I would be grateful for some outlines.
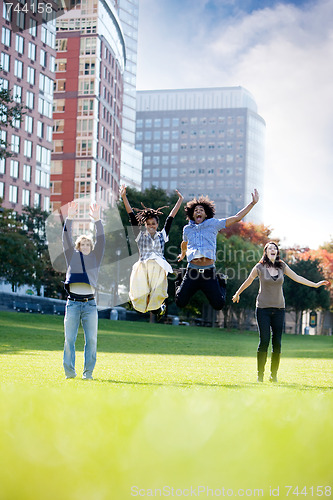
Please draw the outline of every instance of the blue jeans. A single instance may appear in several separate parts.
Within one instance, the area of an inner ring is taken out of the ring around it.
[[[284,327],[285,309],[281,308],[256,308],[256,316],[259,332],[259,339],[258,352],[267,352],[269,345],[271,333],[272,331],[272,352],[281,353],[281,345],[282,335]]]
[[[75,367],[75,344],[78,332],[79,325],[81,321],[83,327],[85,340],[84,351],[84,364],[83,379],[91,379],[96,362],[97,342],[97,336],[98,314],[95,299],[85,302],[72,301],[68,299],[67,301],[64,322],[65,338],[63,362],[66,378],[73,378],[76,376]]]

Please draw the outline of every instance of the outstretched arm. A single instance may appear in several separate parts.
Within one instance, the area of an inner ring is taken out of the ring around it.
[[[236,214],[236,215],[226,218],[226,227],[228,227],[235,223],[240,221],[241,220],[246,216],[259,200],[259,194],[258,192],[255,188],[253,193],[251,193],[252,197],[252,202],[251,202],[245,207]]]
[[[239,302],[240,294],[247,288],[251,285],[254,279],[258,276],[258,272],[256,268],[257,267],[254,267],[248,277],[242,284],[236,292],[232,298],[232,300],[235,304],[236,301],[238,303]]]
[[[126,185],[122,185],[120,189],[120,194],[124,203],[127,213],[130,213],[134,211],[132,209],[127,198],[126,191]]]
[[[169,215],[170,218],[171,216],[173,219],[176,215],[184,199],[183,195],[177,190],[176,189],[177,196],[178,194],[178,199],[175,205],[171,211]]]
[[[298,283],[311,287],[317,288],[321,286],[325,286],[330,284],[330,282],[326,280],[323,280],[316,283],[309,280],[301,276],[296,274],[288,265],[286,265],[285,272],[286,275],[293,280]]]

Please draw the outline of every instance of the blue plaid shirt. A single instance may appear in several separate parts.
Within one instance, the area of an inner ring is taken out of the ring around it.
[[[218,232],[226,227],[226,219],[209,218],[204,220],[202,223],[198,224],[191,220],[188,222],[190,223],[183,228],[183,241],[187,242],[187,259],[189,263],[195,256],[196,252],[199,252],[202,256],[216,261],[216,240]]]

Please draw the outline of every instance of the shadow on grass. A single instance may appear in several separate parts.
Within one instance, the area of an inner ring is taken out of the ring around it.
[[[120,380],[104,379],[96,378],[95,381],[103,383],[108,383],[116,385],[144,386],[151,387],[166,387],[185,388],[190,387],[219,388],[223,388],[235,390],[252,388],[260,390],[267,389],[277,390],[280,388],[293,390],[312,391],[316,391],[320,390],[328,392],[333,392],[333,387],[311,385],[284,383],[273,384],[269,383],[258,384],[257,382],[252,382],[236,384],[221,383],[187,382],[180,383],[152,382],[125,381]]]
[[[258,336],[257,332],[241,332],[237,330],[232,331],[215,328],[177,326],[119,321],[100,320],[98,336],[98,352],[134,354],[179,355],[208,356],[255,357],[257,348]],[[25,314],[0,312],[0,352],[7,354],[15,354],[30,355],[35,351],[62,351],[64,339],[63,326],[63,317],[29,315]],[[329,359],[333,358],[333,337],[294,336],[285,334],[283,338],[283,357],[288,358],[314,358]],[[80,326],[76,347],[77,352],[82,350],[84,344],[83,331]]]

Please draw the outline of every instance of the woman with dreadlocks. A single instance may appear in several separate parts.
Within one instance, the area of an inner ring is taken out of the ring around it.
[[[165,307],[164,300],[168,297],[167,290],[167,274],[173,270],[164,257],[164,248],[165,244],[168,240],[168,236],[173,220],[177,213],[183,201],[183,197],[180,192],[176,190],[178,197],[177,202],[167,218],[164,227],[161,231],[157,231],[159,220],[159,216],[163,213],[161,210],[168,207],[161,207],[157,209],[148,208],[143,205],[143,210],[135,209],[138,215],[135,215],[130,205],[126,195],[126,186],[122,184],[120,192],[122,198],[132,226],[143,226],[146,228],[140,231],[136,239],[139,252],[139,261],[134,264],[130,279],[130,289],[129,296],[134,308],[138,311],[144,313],[148,311],[156,311],[160,318],[165,312]]]
[[[214,218],[215,212],[215,204],[208,197],[200,196],[199,199],[195,198],[186,204],[185,211],[189,224],[184,227],[183,232],[183,240],[181,244],[181,254],[177,257],[180,262],[186,255],[188,264],[184,277],[180,284],[181,276],[180,274],[176,281],[176,294],[175,301],[177,306],[182,308],[186,306],[190,299],[198,290],[202,290],[205,295],[214,309],[218,310],[222,309],[225,303],[225,296],[226,292],[224,284],[220,284],[215,268],[216,252],[216,243],[217,233],[222,229],[226,228],[239,221],[245,217],[259,200],[259,195],[256,188],[252,194],[252,201],[235,215],[224,219],[220,219]]]

